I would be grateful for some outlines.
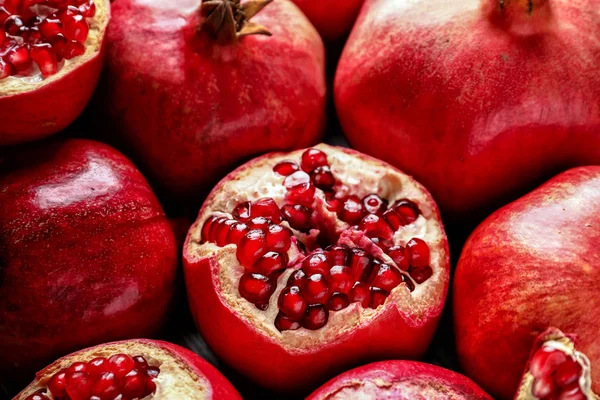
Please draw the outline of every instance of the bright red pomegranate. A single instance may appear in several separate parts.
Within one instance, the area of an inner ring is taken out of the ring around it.
[[[186,349],[168,342],[141,339],[103,344],[75,352],[59,359],[38,373],[35,380],[17,396],[14,400],[71,400],[154,399],[171,400],[194,399],[234,400],[242,399],[233,386],[214,367],[197,355]]]
[[[490,393],[500,399],[512,398],[536,336],[551,326],[577,335],[579,350],[588,356],[592,367],[591,374],[595,382],[591,389],[600,393],[600,344],[597,339],[600,322],[600,259],[598,255],[597,244],[600,239],[600,167],[582,167],[562,173],[529,194],[494,213],[476,229],[466,243],[456,270],[454,282],[454,315],[458,354],[466,373]]]
[[[83,347],[111,340],[152,335],[158,329],[164,317],[173,291],[177,259],[177,250],[172,229],[151,189],[133,164],[114,149],[98,142],[78,140],[44,144],[20,150],[11,150],[0,164],[0,297],[0,370],[5,374],[32,371],[58,356]]]
[[[391,163],[411,174],[431,190],[444,214],[461,221],[484,212],[486,216],[497,206],[530,188],[533,183],[569,167],[600,163],[600,68],[599,0],[438,0],[427,2],[396,0],[372,0],[366,2],[341,57],[335,81],[335,101],[343,128],[352,147]]]
[[[324,40],[330,42],[342,39],[349,33],[356,19],[364,0],[293,0],[314,25]]]
[[[0,145],[13,144],[38,139],[62,130],[82,112],[95,87],[103,63],[104,34],[109,18],[109,3],[105,0],[0,0],[0,121]]]
[[[441,400],[454,399],[477,400],[491,400],[493,399],[469,379],[455,372],[436,366],[414,361],[391,360],[373,363],[350,370],[329,381],[309,396],[306,400],[365,399],[425,400]]]
[[[184,195],[189,199],[195,199],[193,194],[206,191],[228,172],[249,158],[268,151],[301,148],[317,142],[322,134],[325,116],[324,47],[316,31],[290,0],[249,0],[241,3],[237,0],[178,0],[166,2],[159,0],[120,0],[112,5],[113,18],[109,32],[108,82],[109,96],[107,101],[122,137],[130,144],[145,168],[156,181],[173,195]]]
[[[416,181],[385,163],[354,151],[322,145],[289,153],[272,153],[249,162],[225,177],[207,198],[184,244],[184,270],[190,306],[202,336],[222,359],[263,386],[282,391],[308,389],[339,371],[359,362],[394,357],[417,358],[424,353],[437,325],[446,295],[449,275],[448,245],[437,207],[428,192]]]

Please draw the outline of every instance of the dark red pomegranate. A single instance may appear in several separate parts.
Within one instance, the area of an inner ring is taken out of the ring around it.
[[[412,361],[400,361],[392,360],[373,363],[350,370],[329,381],[309,396],[306,400],[379,399],[410,400],[443,400],[454,399],[477,400],[491,400],[493,399],[469,379],[455,372],[433,365]]]
[[[132,163],[111,147],[92,141],[70,140],[61,142],[53,142],[11,151],[0,163],[0,298],[0,369],[3,375],[32,372],[55,357],[83,347],[111,340],[152,335],[160,326],[173,292],[177,258],[175,239],[168,220],[149,186]]]
[[[551,326],[576,336],[579,350],[587,355],[591,363],[592,389],[600,393],[600,345],[597,339],[600,324],[600,260],[596,244],[600,241],[600,167],[582,167],[562,173],[529,194],[494,213],[475,230],[464,247],[454,278],[454,315],[458,353],[465,373],[498,399],[510,399],[514,394],[536,336]]]
[[[106,101],[115,120],[121,137],[130,145],[152,178],[173,195],[181,195],[193,201],[198,192],[206,192],[229,171],[251,157],[273,150],[289,150],[308,146],[319,141],[323,131],[325,116],[324,48],[318,34],[298,9],[288,0],[278,0],[270,4],[270,0],[215,0],[211,1],[189,0],[120,0],[112,4],[113,19],[108,33],[109,47],[107,84],[109,95]]]
[[[82,112],[94,89],[103,63],[104,34],[109,18],[109,3],[105,0],[0,0],[0,121],[0,145],[14,144],[41,138],[64,129]]]
[[[463,223],[466,219],[489,214],[494,208],[526,190],[541,179],[570,167],[600,163],[600,68],[599,0],[436,0],[427,2],[399,0],[372,0],[366,2],[343,52],[337,71],[335,83],[335,102],[344,131],[353,148],[384,160],[411,174],[429,188],[445,214]]]
[[[434,200],[420,184],[387,164],[354,151],[319,144],[314,148],[287,153],[272,153],[249,162],[225,177],[206,200],[184,246],[185,277],[191,309],[201,333],[213,350],[228,363],[264,386],[282,391],[305,390],[347,366],[368,360],[396,357],[418,358],[426,350],[439,319],[447,289],[449,269],[447,241]],[[318,186],[319,174],[331,174],[332,182]]]
[[[166,342],[142,339],[103,344],[75,352],[59,359],[39,372],[33,382],[14,398],[17,400],[74,400],[151,399],[174,400],[190,399],[241,400],[240,396],[232,385],[214,367],[197,355],[179,346]]]
[[[324,40],[330,42],[342,39],[349,33],[356,19],[364,0],[293,0],[309,19],[317,29]]]

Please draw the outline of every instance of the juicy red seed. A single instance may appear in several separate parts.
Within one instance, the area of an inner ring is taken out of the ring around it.
[[[246,224],[241,222],[236,223],[231,226],[227,235],[227,243],[238,245],[240,241],[246,234],[249,230]]]
[[[306,302],[302,296],[300,290],[297,286],[291,286],[293,287],[286,288],[281,294],[279,298],[279,303],[278,303],[280,311],[290,318],[294,320],[300,320],[305,312],[307,306]]]
[[[107,361],[106,359],[102,357],[98,357],[93,359],[87,363],[87,371],[90,376],[95,377],[100,376],[106,370],[107,366]]]
[[[108,360],[108,371],[112,372],[119,379],[123,377],[135,367],[135,363],[132,357],[126,354],[118,354],[111,356]]]
[[[369,214],[363,218],[359,225],[359,229],[364,231],[367,236],[371,238],[378,238],[391,239],[393,235],[393,232],[389,225],[385,221],[385,220],[374,214]]]
[[[251,206],[250,202],[246,201],[239,204],[235,207],[232,214],[234,218],[243,222],[244,222],[248,221],[251,217],[250,210]]]
[[[558,400],[586,400],[589,398],[583,394],[578,382],[574,382],[563,389],[557,399]]]
[[[361,249],[351,248],[350,264],[349,265],[352,271],[353,279],[356,281],[361,281],[365,282],[368,278],[371,272],[371,267],[372,257],[365,252],[365,251]]]
[[[261,230],[256,229],[248,231],[241,239],[237,247],[236,256],[241,265],[250,270],[256,261],[267,252],[266,234]]]
[[[321,328],[326,325],[328,320],[329,312],[324,306],[320,305],[314,305],[307,308],[306,313],[302,321],[302,326],[307,329],[312,330],[316,330]]]
[[[31,66],[32,61],[27,47],[23,45],[16,47],[9,53],[7,57],[7,61],[18,71],[23,71],[27,69]]]
[[[337,293],[333,293],[327,304],[327,308],[332,311],[338,311],[343,309],[349,306],[350,302],[348,295],[344,294],[345,293],[335,292]]]
[[[151,366],[153,367],[148,367],[148,369],[146,371],[146,375],[151,378],[155,378],[159,375],[160,371],[161,370],[157,367]]]
[[[134,370],[127,374],[123,380],[121,384],[122,390],[122,394],[127,398],[133,399],[140,398],[144,396],[145,386],[145,381],[143,377],[137,372],[139,371]]]
[[[409,262],[410,266],[415,267],[424,267],[429,265],[430,261],[430,251],[426,242],[421,239],[417,238],[413,238],[408,242],[406,246],[406,250],[409,256]]]
[[[135,367],[137,370],[144,371],[148,368],[148,366],[147,362],[143,356],[138,355],[133,357],[135,365]]]
[[[348,265],[350,257],[350,251],[347,245],[341,245],[329,246],[326,250],[328,251],[332,260],[333,265]]]
[[[92,393],[93,381],[89,377],[87,373],[83,372],[75,372],[71,373],[66,373],[66,391],[69,396],[72,400],[86,400],[90,397]]]
[[[46,393],[45,389],[41,389],[36,392],[32,394],[25,398],[25,400],[50,400],[50,399],[46,394]]]
[[[393,209],[389,209],[383,213],[383,218],[388,224],[391,227],[394,232],[398,230],[400,227],[404,225],[402,217],[400,217]]]
[[[349,293],[355,281],[352,275],[352,270],[348,267],[339,265],[335,265],[330,269],[330,273],[331,291],[336,292]]]
[[[85,2],[79,6],[79,10],[84,17],[89,18],[90,18],[94,16],[96,12],[96,8],[95,4],[93,0],[87,0],[89,1]]]
[[[326,199],[326,206],[327,210],[331,212],[338,213],[342,206],[342,200],[338,199],[333,196],[327,196]]]
[[[48,384],[48,388],[55,398],[60,398],[66,396],[66,370],[61,370],[53,375]]]
[[[214,236],[214,240],[217,246],[221,247],[225,246],[229,243],[228,238],[230,230],[232,226],[238,223],[235,219],[228,219],[217,224],[218,227],[215,229]]]
[[[368,213],[375,214],[380,214],[387,210],[387,201],[383,200],[376,194],[369,194],[363,198],[363,205],[365,209]]]
[[[303,291],[304,297],[309,304],[325,304],[329,297],[330,291],[328,283],[325,279],[322,274],[313,274],[309,279],[305,281],[305,285]]]
[[[298,171],[286,177],[283,183],[285,187],[289,190],[304,184],[310,184],[310,176],[306,172]]]
[[[366,283],[356,282],[350,292],[350,302],[358,302],[365,308],[369,307],[370,301],[370,291],[369,287]]]
[[[24,22],[19,15],[12,15],[8,17],[4,23],[4,28],[7,33],[13,36],[20,35],[23,28],[27,29]]]
[[[372,243],[379,247],[386,253],[388,249],[394,245],[392,240],[384,239],[385,238],[374,237],[376,238],[371,238]]]
[[[303,183],[292,188],[287,191],[285,197],[286,201],[290,203],[296,203],[301,204],[307,206],[311,206],[314,200],[315,190],[315,186],[309,183]]]
[[[11,65],[0,59],[0,79],[3,79],[13,74],[13,70]]]
[[[82,44],[75,40],[72,40],[68,42],[67,43],[62,52],[62,57],[69,60],[78,56],[82,56],[85,52],[85,48]]]
[[[287,256],[283,254],[272,251],[269,251],[258,260],[253,266],[252,271],[258,273],[265,275],[269,275],[273,272],[287,267]]]
[[[287,252],[291,245],[291,232],[286,228],[280,225],[270,225],[266,233],[266,237],[267,245],[269,249],[283,252]]]
[[[386,253],[389,254],[388,255],[400,269],[405,271],[409,269],[409,261],[404,247],[399,245],[395,245],[387,249]]]
[[[289,224],[293,228],[302,231],[310,229],[310,218],[312,213],[311,209],[302,205],[297,204],[291,205],[292,204],[287,204],[282,207],[282,211],[283,217]]]
[[[413,202],[407,199],[403,199],[396,203],[393,207],[395,211],[403,220],[403,225],[409,224],[413,222],[417,219],[420,214],[420,211],[417,205]]]
[[[144,396],[143,394],[144,397],[149,395],[155,392],[156,390],[156,385],[153,379],[146,379],[145,385]]]
[[[558,385],[562,388],[567,386],[572,383],[577,381],[581,375],[582,369],[581,365],[571,358],[560,365],[556,370],[554,379]]]
[[[403,274],[401,274],[402,283],[403,281],[406,285],[406,286],[410,292],[414,291],[415,287],[414,283],[413,282],[407,275]]]
[[[251,217],[264,217],[269,219],[273,222],[277,224],[281,222],[281,214],[280,210],[275,201],[271,198],[262,198],[252,203],[250,207],[250,213]]]
[[[0,43],[1,45],[4,41],[6,37],[6,34],[3,28],[0,25]]]
[[[276,316],[275,322],[275,326],[278,330],[282,332],[288,330],[296,330],[300,328],[301,326],[299,322],[291,319],[287,317],[284,314],[280,313]]]
[[[215,243],[216,241],[217,234],[222,226],[222,225],[228,218],[224,217],[220,217],[211,223],[208,234],[209,241]]]
[[[64,27],[63,32],[65,36],[69,39],[76,41],[80,43],[85,43],[87,37],[89,32],[89,27],[87,23],[82,15],[73,15],[73,16],[64,20]]]
[[[431,267],[430,266],[426,266],[424,267],[410,267],[409,272],[410,276],[414,279],[417,284],[420,284],[424,282],[428,279],[433,275],[433,271]]]
[[[68,374],[70,371],[71,373],[78,372],[87,372],[87,364],[83,362],[76,362],[72,364],[71,365],[67,370]]]
[[[270,297],[275,290],[275,286],[269,277],[256,273],[245,273],[241,278],[239,284],[239,291],[241,296],[253,304],[262,304],[267,303]]]
[[[4,6],[0,6],[0,24],[3,24],[10,15],[10,13]]]
[[[57,19],[47,18],[39,25],[39,30],[43,37],[47,39],[53,39],[58,35],[62,33],[62,25],[61,21]]]
[[[290,276],[287,283],[287,286],[296,286],[300,288],[302,291],[305,287],[305,285],[307,277],[303,270],[297,270],[291,275]]]
[[[546,376],[542,378],[535,379],[532,386],[532,394],[537,398],[544,398],[554,393],[557,388],[555,382],[551,376]]]
[[[263,231],[264,232],[266,232],[268,228],[270,223],[269,219],[268,219],[264,217],[255,217],[253,218],[247,222],[248,227],[251,229],[259,229]]]
[[[374,309],[384,304],[387,297],[388,297],[389,293],[379,288],[377,288],[373,287],[372,289],[371,287],[371,298],[370,307]]]
[[[551,375],[562,364],[567,361],[567,355],[563,352],[548,346],[543,346],[541,349],[537,350],[532,359],[530,366],[530,373],[536,378],[540,378]]]
[[[349,196],[343,203],[341,208],[338,213],[338,217],[343,221],[348,223],[352,225],[358,224],[361,220],[365,212],[361,200],[356,196]]]
[[[334,186],[336,182],[334,177],[329,167],[327,166],[316,167],[318,168],[311,172],[311,179],[313,184],[318,188],[322,190],[330,190]]]
[[[307,172],[311,172],[318,167],[324,166],[328,165],[327,156],[324,152],[320,151],[321,150],[311,148],[307,150],[302,154],[302,158],[301,165],[302,169]]]
[[[305,273],[309,276],[316,274],[326,275],[332,267],[332,261],[326,253],[320,252],[315,252],[307,257],[303,260],[302,267]]]
[[[207,242],[211,240],[209,233],[212,225],[219,217],[214,215],[212,215],[208,218],[207,218],[203,225],[201,233],[201,238],[203,242]]]
[[[378,269],[371,283],[372,286],[382,289],[389,292],[397,286],[402,282],[402,276],[396,268],[391,266],[387,264],[380,264]]]
[[[299,166],[298,165],[295,161],[289,160],[284,160],[275,165],[273,169],[274,172],[282,176],[288,176],[299,170]]]
[[[95,383],[92,391],[93,395],[98,397],[103,400],[106,399],[114,399],[119,393],[119,389],[115,375],[111,372],[104,372]]]

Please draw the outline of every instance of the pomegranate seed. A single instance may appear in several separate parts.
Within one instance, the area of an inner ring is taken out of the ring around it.
[[[10,64],[18,71],[22,71],[26,70],[31,67],[32,60],[31,60],[28,48],[24,45],[20,45],[22,46],[15,47],[8,55],[7,59]]]
[[[405,248],[399,245],[395,245],[387,249],[387,253],[389,256],[400,269],[405,271],[409,269],[409,263]]]
[[[270,223],[269,219],[268,219],[264,217],[255,217],[248,221],[247,223],[248,227],[253,230],[254,229],[259,229],[264,232],[266,233]]]
[[[292,188],[288,190],[285,196],[286,201],[292,203],[297,203],[302,204],[307,206],[311,206],[314,200],[315,190],[315,186],[309,183],[303,183]]]
[[[370,307],[374,309],[384,304],[387,297],[388,297],[389,293],[379,288],[377,288],[373,287],[372,289],[371,287],[371,298]]]
[[[0,24],[4,24],[5,22],[11,14],[9,11],[8,12],[4,6],[0,6]]]
[[[532,394],[537,398],[544,398],[552,394],[556,389],[556,384],[551,376],[544,376],[546,377],[535,379],[535,380],[532,386]]]
[[[282,211],[283,217],[289,224],[292,228],[297,230],[304,231],[310,229],[310,218],[312,213],[311,209],[302,205],[297,204],[291,205],[292,204],[287,204],[282,207]]]
[[[239,223],[233,219],[227,219],[215,224],[216,227],[214,231],[213,239],[218,247],[223,247],[230,243],[228,240],[229,233],[232,226]],[[213,231],[210,232],[213,233]]]
[[[370,303],[370,290],[368,285],[364,283],[358,282],[354,284],[354,285],[350,292],[350,302],[359,302],[363,308],[367,308]]]
[[[114,399],[119,393],[119,388],[116,381],[115,375],[111,372],[104,372],[95,383],[92,391],[93,395],[98,397],[101,399]]]
[[[261,198],[251,204],[250,209],[250,213],[251,217],[264,217],[269,219],[275,223],[281,223],[281,214],[280,210],[275,201],[271,198]]]
[[[291,319],[287,317],[284,314],[280,313],[276,316],[275,323],[275,327],[281,332],[285,331],[286,330],[296,330],[300,328],[301,327],[300,323]]]
[[[61,61],[64,57],[65,59],[64,55],[66,51],[68,43],[68,41],[64,35],[60,34],[56,35],[53,39],[50,40],[50,42],[56,55],[58,61]]]
[[[305,287],[305,285],[307,277],[303,270],[297,270],[291,275],[290,276],[287,283],[287,286],[298,286],[302,291]]]
[[[62,52],[62,57],[69,60],[75,57],[83,55],[85,52],[85,47],[80,43],[74,40],[68,41]],[[61,36],[57,36],[57,38],[59,37]]]
[[[202,242],[207,242],[211,240],[211,238],[209,234],[211,226],[219,217],[214,215],[210,215],[205,221],[202,228],[201,235]]]
[[[406,246],[406,250],[409,255],[409,263],[411,267],[425,267],[429,265],[430,261],[430,252],[426,242],[421,239],[417,238],[413,238],[408,242]]]
[[[368,213],[375,214],[379,215],[386,211],[387,207],[387,201],[383,200],[376,194],[369,194],[363,198],[363,205],[365,209]]]
[[[294,188],[300,185],[306,184],[310,184],[310,176],[306,172],[298,171],[286,177],[283,183],[285,187],[289,190]]]
[[[356,281],[361,281],[365,282],[368,278],[371,272],[372,262],[372,257],[365,252],[363,249],[351,248],[350,267],[352,271],[353,279]]]
[[[316,330],[321,328],[327,324],[329,312],[324,306],[320,305],[314,305],[307,308],[305,317],[302,319],[302,326],[307,329],[312,330]]]
[[[269,277],[256,273],[245,273],[241,278],[239,284],[239,289],[240,295],[251,303],[256,304],[263,304],[267,303],[275,288],[273,283]]]
[[[555,374],[554,378],[559,387],[563,388],[574,382],[578,381],[582,371],[581,365],[571,358],[569,358],[557,368]]]
[[[156,390],[156,385],[153,379],[146,379],[145,384],[144,397],[145,397],[155,392]]]
[[[19,15],[12,15],[8,17],[4,23],[4,28],[7,33],[13,36],[16,36],[22,34],[22,29],[27,29],[26,25]]]
[[[393,232],[389,225],[385,221],[385,220],[374,214],[369,214],[363,218],[359,225],[359,229],[365,231],[365,233],[368,237],[373,238],[377,237],[378,238],[391,239],[393,235]]]
[[[3,79],[13,74],[13,70],[11,65],[5,62],[1,59],[0,60],[0,79]]]
[[[124,354],[117,354],[112,356],[108,360],[108,371],[113,373],[119,379],[123,377],[135,367],[135,363],[132,357],[128,355]]]
[[[255,262],[267,252],[267,246],[265,233],[260,230],[257,229],[248,231],[239,242],[236,253],[237,258],[241,265],[247,268],[247,270],[251,269]]]
[[[88,400],[92,393],[93,381],[89,377],[87,373],[83,372],[75,372],[71,373],[66,373],[66,391],[71,400]]]
[[[398,230],[400,227],[404,225],[402,217],[400,217],[393,209],[389,209],[382,214],[383,218],[388,224],[391,227],[394,232]]]
[[[92,377],[98,377],[103,374],[102,373],[106,371],[107,367],[108,364],[106,359],[102,357],[98,357],[93,359],[87,363],[87,370],[88,374]]]
[[[336,182],[334,177],[331,171],[329,166],[319,166],[315,170],[311,172],[311,178],[313,185],[322,190],[330,190],[334,186]]]
[[[407,199],[403,199],[396,203],[393,208],[398,215],[403,219],[403,225],[411,224],[417,219],[420,214],[420,211],[417,205],[413,202]]]
[[[338,213],[340,210],[342,206],[342,200],[339,199],[332,196],[327,196],[326,199],[326,206],[327,210],[331,212]]]
[[[345,293],[335,292],[337,293],[333,293],[327,304],[327,308],[332,311],[338,311],[343,309],[349,306],[350,302],[348,297]]]
[[[252,271],[265,275],[269,275],[273,272],[287,267],[287,256],[283,254],[272,251],[269,251],[258,260],[253,266]]]
[[[283,252],[287,252],[291,246],[291,232],[286,228],[280,225],[270,225],[266,233],[266,237],[267,245],[269,249]]]
[[[389,292],[401,283],[402,277],[400,273],[396,268],[392,267],[387,264],[380,264],[378,269],[371,283],[372,286],[382,289]]]
[[[309,305],[316,304],[325,304],[329,297],[330,290],[327,282],[321,274],[314,274],[306,281],[305,286],[303,291],[304,297]]]
[[[332,261],[326,253],[320,252],[315,252],[303,260],[302,267],[305,273],[309,276],[316,274],[320,274],[325,276],[332,267]]]
[[[348,267],[339,265],[335,265],[330,270],[330,274],[331,290],[335,292],[341,292],[347,294],[351,290],[352,286],[355,281],[352,275],[352,270]]]
[[[414,279],[417,284],[420,284],[424,282],[432,276],[433,274],[432,268],[430,266],[427,266],[423,267],[410,267],[409,272],[410,276]]]
[[[321,150],[311,148],[305,151],[302,155],[301,166],[303,170],[310,173],[318,167],[324,166],[328,165],[327,156],[324,152],[320,151]]]
[[[232,214],[235,219],[245,222],[249,220],[251,217],[250,211],[251,205],[249,201],[247,201],[239,204],[235,207]]]
[[[136,398],[141,398],[144,396],[145,384],[143,377],[139,374],[137,370],[133,370],[124,377],[121,384],[122,389],[122,393],[125,398],[135,399]]]
[[[586,400],[589,398],[583,394],[578,382],[575,382],[563,389],[557,399],[560,400]]]
[[[54,39],[58,35],[62,33],[62,24],[60,20],[53,18],[47,18],[42,21],[39,26],[39,30],[43,37],[49,40]]]
[[[227,219],[226,217],[219,217],[212,223],[208,233],[209,240],[214,243],[216,242],[216,236],[222,225]]]
[[[47,43],[43,43],[43,38],[37,27],[34,27],[30,29],[23,35],[24,41],[29,42],[30,45],[47,44],[51,49],[51,45]]]
[[[146,370],[146,375],[151,378],[155,378],[159,375],[160,371],[158,367],[151,366],[153,367],[148,367],[147,372]]]
[[[299,166],[298,165],[295,161],[289,160],[284,160],[275,165],[273,169],[274,172],[282,176],[288,176],[299,170]]]
[[[350,196],[343,202],[342,207],[338,213],[338,217],[343,221],[348,223],[352,225],[358,224],[361,220],[365,212],[360,199],[356,196]]]
[[[537,350],[532,359],[530,366],[530,373],[536,378],[540,378],[551,375],[562,364],[567,361],[567,355],[561,351],[551,348],[553,347],[545,346],[538,350]]]
[[[83,362],[76,362],[72,364],[71,365],[67,370],[67,373],[82,372],[87,372],[87,364]]]
[[[415,287],[414,283],[413,282],[407,275],[403,274],[401,274],[402,283],[403,281],[406,285],[406,286],[410,292],[414,291]]]
[[[87,0],[89,1],[85,2],[79,6],[79,10],[83,16],[87,18],[93,18],[96,12],[96,8],[95,4],[93,0]]]
[[[147,371],[145,370],[149,367],[148,366],[147,362],[143,356],[139,355],[133,357],[135,365],[135,369],[142,371]]]
[[[6,34],[3,28],[0,25],[0,43],[1,45],[4,41],[6,37]]]
[[[66,389],[66,370],[61,370],[53,375],[48,384],[48,388],[52,394],[56,398],[61,398],[67,396]]]
[[[330,246],[326,249],[329,253],[332,260],[333,265],[348,265],[350,258],[350,251],[347,245],[342,244],[338,245]]]
[[[227,243],[238,245],[241,239],[247,234],[249,230],[246,224],[241,222],[236,223],[231,226],[227,235]]]
[[[306,309],[307,305],[305,299],[301,296],[300,289],[296,286],[291,286],[293,287],[286,288],[281,294],[279,298],[279,307],[280,311],[293,320],[297,320],[301,319]]]
[[[46,77],[54,74],[57,72],[58,68],[57,62],[54,53],[52,52],[52,48],[50,44],[46,43],[32,45],[30,53],[32,59],[38,66],[41,72],[42,76]]]
[[[32,394],[25,398],[25,400],[50,400],[50,399],[46,394],[46,393],[45,389],[41,389],[36,392]]]
[[[3,5],[7,11],[11,14],[16,14],[19,10],[20,0],[3,0]]]

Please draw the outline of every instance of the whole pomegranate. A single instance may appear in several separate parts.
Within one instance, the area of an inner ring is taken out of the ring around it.
[[[419,358],[427,348],[438,322],[446,296],[449,276],[448,244],[437,207],[429,193],[413,179],[387,164],[354,151],[322,145],[289,153],[272,153],[253,160],[227,175],[207,198],[184,244],[184,272],[191,310],[202,336],[219,357],[261,385],[280,391],[308,390],[337,372],[361,362],[392,357]]]
[[[186,349],[167,342],[141,339],[108,343],[78,351],[61,358],[37,373],[36,379],[14,398],[17,400],[64,400],[136,399],[187,400],[205,399],[224,400],[241,400],[240,396],[232,385],[214,367],[197,355]]]
[[[113,18],[108,34],[108,104],[121,134],[153,178],[173,196],[195,199],[193,195],[208,189],[229,171],[249,158],[268,151],[301,148],[317,142],[322,135],[325,117],[324,49],[321,39],[309,22],[289,0],[249,0],[241,3],[237,0],[177,0],[166,2],[158,0],[120,0],[112,5]]]
[[[107,0],[0,0],[0,121],[0,145],[13,144],[38,139],[60,131],[70,124],[81,113],[92,94],[102,67],[104,52],[104,34],[109,18],[110,5]]]
[[[364,0],[293,0],[309,19],[316,28],[325,41],[330,42],[342,39],[349,33],[357,17]]]
[[[509,399],[514,393],[536,336],[551,326],[576,335],[579,349],[588,356],[592,366],[593,391],[600,392],[600,344],[597,339],[597,333],[600,328],[600,261],[597,244],[600,239],[600,167],[582,167],[562,173],[529,194],[494,213],[475,230],[465,245],[456,270],[454,282],[454,317],[459,358],[467,374],[497,398]]]
[[[413,175],[431,190],[445,215],[460,221],[491,212],[498,205],[526,190],[534,183],[568,167],[600,163],[600,68],[600,2],[596,0],[439,0],[430,1],[369,0],[365,4],[340,60],[335,82],[335,100],[341,123],[349,141],[354,148],[387,161]]]
[[[0,371],[7,373],[30,372],[58,356],[86,346],[111,340],[151,335],[160,327],[173,291],[177,259],[175,239],[168,220],[149,186],[133,164],[114,149],[98,142],[79,140],[43,144],[13,152],[0,161],[0,301]]]
[[[436,366],[414,361],[402,361],[392,360],[373,363],[350,370],[329,381],[309,396],[306,400],[379,399],[410,400],[443,400],[454,399],[477,400],[491,400],[493,399],[469,379],[455,372]]]

